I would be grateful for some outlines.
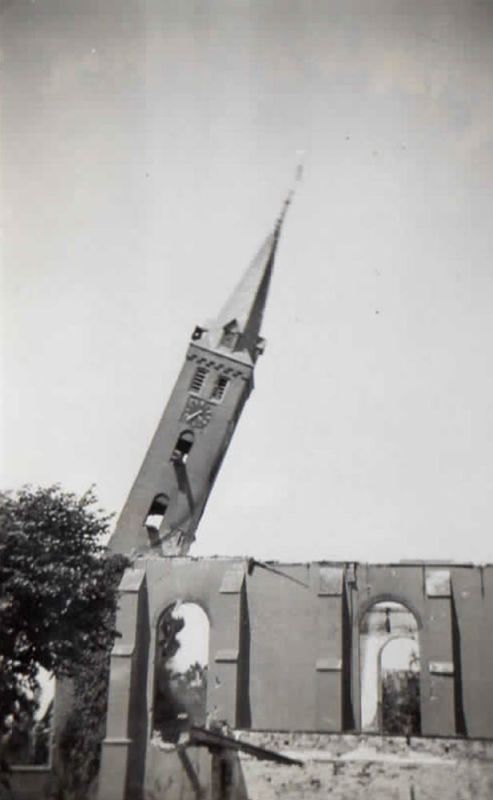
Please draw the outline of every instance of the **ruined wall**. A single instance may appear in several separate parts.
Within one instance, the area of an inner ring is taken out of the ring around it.
[[[358,565],[349,571],[339,564],[258,564],[239,559],[155,559],[144,559],[147,576],[151,644],[147,690],[150,699],[153,689],[152,669],[157,621],[161,613],[176,600],[198,603],[208,616],[211,627],[208,706],[213,718],[226,720],[234,727],[273,730],[315,730],[340,731],[349,728],[344,712],[344,695],[348,691],[356,730],[360,723],[360,673],[359,650],[360,624],[365,612],[377,601],[392,600],[404,604],[416,617],[420,647],[422,692],[422,732],[426,735],[463,735],[493,738],[493,575],[492,567],[413,565]],[[353,642],[350,650],[345,646],[348,640]]]
[[[365,612],[374,602],[382,600],[394,600],[407,606],[414,614],[418,623],[421,664],[421,717],[422,733],[426,735],[452,735],[456,732],[455,715],[455,700],[453,662],[451,591],[447,570],[419,565],[359,565],[357,571],[357,584],[353,592],[355,613],[353,624],[360,623]],[[359,669],[353,669],[353,680],[356,695]],[[356,719],[360,728],[359,704],[357,702]]]
[[[247,559],[142,558],[137,560],[138,572],[145,575],[149,639],[147,667],[136,649],[137,639],[129,629],[138,619],[135,604],[122,607],[117,625],[121,625],[129,645],[119,644],[113,660],[108,718],[126,722],[105,744],[104,754],[114,753],[109,763],[116,763],[118,753],[135,753],[132,771],[141,770],[151,793],[162,761],[151,738],[156,632],[160,615],[175,601],[198,603],[207,614],[210,624],[208,699],[209,720],[224,721],[231,727],[264,731],[340,732],[360,728],[360,625],[366,611],[377,601],[399,601],[415,615],[421,662],[421,732],[426,736],[461,736],[493,738],[493,568],[485,567],[409,564],[390,565],[294,564],[260,564]],[[140,748],[130,742],[140,725]],[[177,762],[176,786],[181,768],[175,755],[165,757]],[[122,691],[131,693],[127,703],[122,703]]]
[[[212,800],[325,800],[329,797],[333,800],[446,800],[469,800],[472,796],[484,800],[493,796],[493,744],[459,740],[414,739],[407,743],[405,739],[374,736],[338,736],[325,734],[275,733],[242,733],[240,739],[281,752],[301,761],[301,765],[286,766],[271,762],[258,760],[244,753],[224,756],[229,762],[229,774],[216,766]]]
[[[32,766],[16,767],[14,766],[9,777],[9,791],[0,786],[0,798],[7,800],[38,800],[41,798],[49,797],[51,792],[53,791],[54,783],[52,772],[50,767],[42,767]]]
[[[451,566],[452,602],[452,621],[455,633],[454,663],[457,677],[457,689],[461,688],[457,701],[457,733],[473,737],[493,737],[493,566],[488,565],[483,567],[459,567]]]
[[[246,592],[250,625],[250,675],[249,696],[252,728],[284,730],[340,730],[342,726],[342,685],[341,681],[343,624],[342,611],[342,569],[336,566],[327,575],[326,568],[317,564],[295,565],[276,564],[271,566],[255,566],[247,577]]]

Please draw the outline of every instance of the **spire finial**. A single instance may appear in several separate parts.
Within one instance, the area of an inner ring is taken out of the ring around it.
[[[278,237],[285,217],[288,209],[292,201],[299,183],[301,182],[303,176],[304,166],[304,150],[297,150],[297,164],[294,175],[293,181],[285,199],[279,216],[276,222],[275,228],[275,232]]]

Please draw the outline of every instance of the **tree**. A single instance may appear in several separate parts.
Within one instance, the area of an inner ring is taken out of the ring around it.
[[[16,720],[21,720],[35,708],[40,665],[57,677],[73,678],[106,658],[116,634],[114,625],[117,597],[116,589],[127,560],[122,556],[109,554],[103,543],[108,533],[110,517],[96,506],[96,499],[92,488],[80,497],[64,491],[58,485],[47,488],[26,487],[15,493],[0,493],[0,733],[4,734]]]

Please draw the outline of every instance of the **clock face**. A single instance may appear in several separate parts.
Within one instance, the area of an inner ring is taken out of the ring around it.
[[[193,397],[189,397],[184,410],[182,414],[181,419],[193,428],[203,428],[208,424],[212,417],[212,409],[209,403],[198,398]]]

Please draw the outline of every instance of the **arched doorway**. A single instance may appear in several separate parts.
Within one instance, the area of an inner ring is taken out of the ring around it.
[[[419,632],[416,616],[403,604],[390,599],[374,603],[366,612],[361,620],[360,635],[361,730],[396,735],[418,735],[421,729],[420,708],[420,667]]]
[[[420,673],[419,646],[416,639],[397,636],[383,645],[379,654],[379,723],[382,733],[393,735],[418,735],[421,731],[420,698]]]
[[[153,711],[153,732],[165,741],[176,742],[182,732],[192,725],[204,726],[206,719],[206,704],[209,649],[209,622],[207,616],[200,606],[194,603],[177,603],[168,607],[161,616],[157,628],[156,657]]]

